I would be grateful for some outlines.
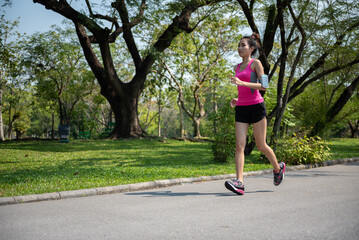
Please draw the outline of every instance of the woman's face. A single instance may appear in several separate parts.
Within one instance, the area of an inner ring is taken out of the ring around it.
[[[242,57],[250,56],[252,51],[253,51],[254,48],[252,46],[250,49],[247,39],[243,38],[245,39],[241,39],[239,44],[238,47],[238,52],[241,58]]]

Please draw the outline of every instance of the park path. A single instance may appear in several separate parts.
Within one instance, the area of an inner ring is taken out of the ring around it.
[[[0,239],[142,239],[288,239],[358,239],[359,232],[359,162],[288,172],[283,182],[278,188],[273,185],[272,175],[250,176],[245,179],[246,192],[245,196],[238,196],[224,188],[224,180],[179,185],[158,189],[69,199],[0,206]]]

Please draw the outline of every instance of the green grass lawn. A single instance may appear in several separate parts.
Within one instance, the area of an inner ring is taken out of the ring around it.
[[[144,139],[140,140],[120,140],[116,141],[106,140],[73,140],[69,143],[60,143],[56,141],[9,141],[0,143],[0,193],[2,197],[81,189],[150,181],[155,180],[214,175],[235,173],[235,166],[233,161],[224,164],[214,163],[210,143],[206,142],[195,142],[172,140],[167,140],[163,142],[153,139]],[[337,139],[332,141],[331,147],[334,152],[332,159],[346,158],[359,156],[359,139]],[[246,158],[245,171],[253,171],[272,168],[269,163],[258,160],[260,155],[258,151],[254,151],[250,157]]]
[[[345,138],[335,138],[337,139],[332,139],[329,141],[329,146],[331,150],[332,156],[331,154],[331,159],[343,159],[348,158],[359,157],[359,139]]]

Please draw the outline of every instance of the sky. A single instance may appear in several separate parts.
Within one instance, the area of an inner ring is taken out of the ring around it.
[[[26,33],[28,36],[36,32],[44,32],[50,30],[51,25],[62,25],[62,21],[66,18],[51,10],[47,10],[44,6],[38,3],[34,3],[33,0],[12,0],[12,6],[1,7],[5,0],[0,0],[0,14],[1,16],[5,10],[5,19],[14,21],[17,20],[19,21],[18,28],[15,30],[21,33]],[[72,6],[74,5],[78,7],[82,1],[77,2],[70,0]],[[95,0],[91,2],[96,2],[99,0]],[[250,33],[250,28],[248,32]]]
[[[16,30],[20,33],[25,33],[30,35],[36,32],[41,32],[48,31],[53,24],[61,25],[61,22],[65,19],[60,15],[50,10],[45,9],[43,5],[33,3],[33,0],[12,0],[12,7],[1,7],[4,1],[0,0],[0,8],[2,8],[1,12],[5,11],[5,19],[14,21],[15,20],[19,20],[19,24]]]
[[[55,24],[61,26],[62,22],[66,18],[51,10],[47,10],[44,6],[38,3],[34,3],[33,0],[12,0],[12,4],[10,8],[9,6],[1,7],[5,0],[0,0],[0,16],[5,12],[5,19],[14,21],[17,20],[19,21],[18,27],[14,30],[22,34],[32,35],[36,32],[44,32],[50,30],[51,25]],[[81,5],[85,1],[80,1],[70,0],[72,6],[77,7],[81,9]],[[94,0],[92,2],[96,2],[100,0]]]

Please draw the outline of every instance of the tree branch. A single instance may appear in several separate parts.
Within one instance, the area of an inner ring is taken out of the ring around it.
[[[144,13],[144,10],[146,6],[146,1],[144,0],[142,0],[142,2],[139,9],[139,14],[135,18],[131,20],[130,24],[130,28],[131,28],[137,25],[141,22],[142,22],[143,17]],[[122,33],[123,33],[123,28],[121,27],[117,27],[116,25],[116,29],[109,37],[109,42],[114,42],[118,36]],[[116,2],[115,5],[112,7],[116,8]]]
[[[90,17],[100,19],[106,20],[113,23],[113,25],[115,25],[118,29],[119,25],[117,19],[118,18],[107,16],[109,15],[94,14],[92,10],[91,6],[89,2],[89,0],[85,0],[87,6],[90,14]]]
[[[290,101],[303,92],[308,85],[324,76],[333,72],[335,72],[345,68],[359,63],[359,58],[356,59],[344,65],[335,67],[322,72],[305,82],[298,88],[293,91],[292,92],[288,100],[288,102]]]
[[[273,5],[269,7],[268,11],[269,11],[267,24],[266,27],[265,34],[264,32],[263,47],[265,56],[269,56],[270,53],[273,47],[274,40],[276,32],[280,22],[280,17],[282,13],[289,4],[291,4],[292,0],[284,0],[286,1],[281,1],[277,2],[277,8],[273,3]],[[276,12],[277,9],[277,14]]]
[[[142,62],[141,59],[139,52],[134,39],[131,28],[132,28],[133,24],[130,23],[128,12],[125,1],[123,0],[117,0],[116,2],[112,3],[112,6],[115,7],[119,14],[122,22],[123,36],[133,60],[136,68],[136,71],[139,71]],[[144,3],[146,1],[142,1],[144,5]]]
[[[189,25],[190,17],[191,19],[191,14],[199,8],[203,6],[208,5],[219,2],[223,1],[221,0],[208,0],[204,1],[193,1],[187,4],[179,15],[173,18],[172,22],[159,38],[155,44],[154,43],[154,47],[157,51],[161,52],[163,51],[168,47],[169,47],[173,39],[179,34],[184,31],[188,33],[192,32],[195,28],[191,28]]]
[[[325,121],[321,120],[317,122],[315,126],[312,130],[309,136],[313,136],[317,134],[325,128],[327,124],[333,121],[333,120],[342,109],[349,100],[353,94],[355,90],[359,85],[359,76],[357,76],[355,80],[344,90],[339,98],[333,106],[327,111]]]
[[[296,16],[290,4],[288,7],[291,15],[293,19],[296,26],[300,32],[302,36],[302,39],[299,47],[297,53],[295,60],[292,67],[291,68],[291,72],[286,89],[284,100],[285,104],[287,104],[289,96],[291,91],[291,87],[295,72],[298,64],[300,60],[306,44],[307,39],[306,34],[304,30]]]
[[[155,55],[159,52],[163,52],[167,48],[168,48],[175,37],[182,32],[186,32],[189,33],[195,29],[189,26],[189,22],[191,17],[191,14],[199,8],[203,6],[212,4],[217,3],[224,0],[202,0],[200,1],[191,1],[185,5],[183,9],[180,14],[173,18],[172,22],[153,45],[152,49],[149,53],[144,59],[141,66],[141,70],[138,74],[146,75],[150,70],[150,68],[156,59]],[[133,82],[133,84],[144,84],[141,82]]]
[[[98,59],[92,47],[91,42],[89,38],[83,25],[76,23],[75,26],[77,35],[84,52],[85,58],[86,58],[89,65],[97,79],[104,81],[105,79],[105,74],[104,69],[102,65]]]
[[[58,13],[68,19],[73,21],[75,24],[79,23],[83,25],[97,38],[101,38],[102,35],[103,37],[103,33],[107,33],[110,31],[107,29],[103,29],[94,21],[90,18],[83,14],[73,9],[67,2],[68,1],[46,0],[33,0],[34,3],[38,3],[42,5],[47,9],[51,9],[53,11]],[[106,37],[109,34],[105,34]]]
[[[340,35],[336,42],[332,45],[332,48],[329,48],[330,50],[324,52],[314,64],[309,68],[305,74],[301,77],[293,84],[292,89],[294,89],[296,91],[311,74],[316,70],[323,65],[327,56],[329,55],[333,48],[335,48],[341,45],[344,38],[349,32],[353,30],[359,26],[359,20],[358,20],[352,24],[342,35]],[[292,96],[294,96],[293,93]]]
[[[251,8],[249,7],[245,0],[237,0],[237,2],[241,5],[243,12],[245,15],[247,19],[249,25],[253,33],[254,32],[259,33],[259,31],[254,20],[252,8],[253,8],[254,1],[251,1]]]
[[[114,70],[112,62],[108,62],[111,61],[104,56],[107,54],[106,51],[109,52],[107,44],[100,44],[103,61],[106,66],[107,71],[105,70],[104,66],[102,66],[97,57],[92,47],[91,42],[89,38],[86,33],[84,26],[78,23],[75,24],[77,34],[81,45],[84,52],[85,57],[91,69],[98,81],[102,88],[100,89],[108,91],[109,88],[112,88],[121,97],[123,93],[123,87],[117,76],[109,78],[106,76],[106,72],[108,72],[110,74],[117,74]]]

